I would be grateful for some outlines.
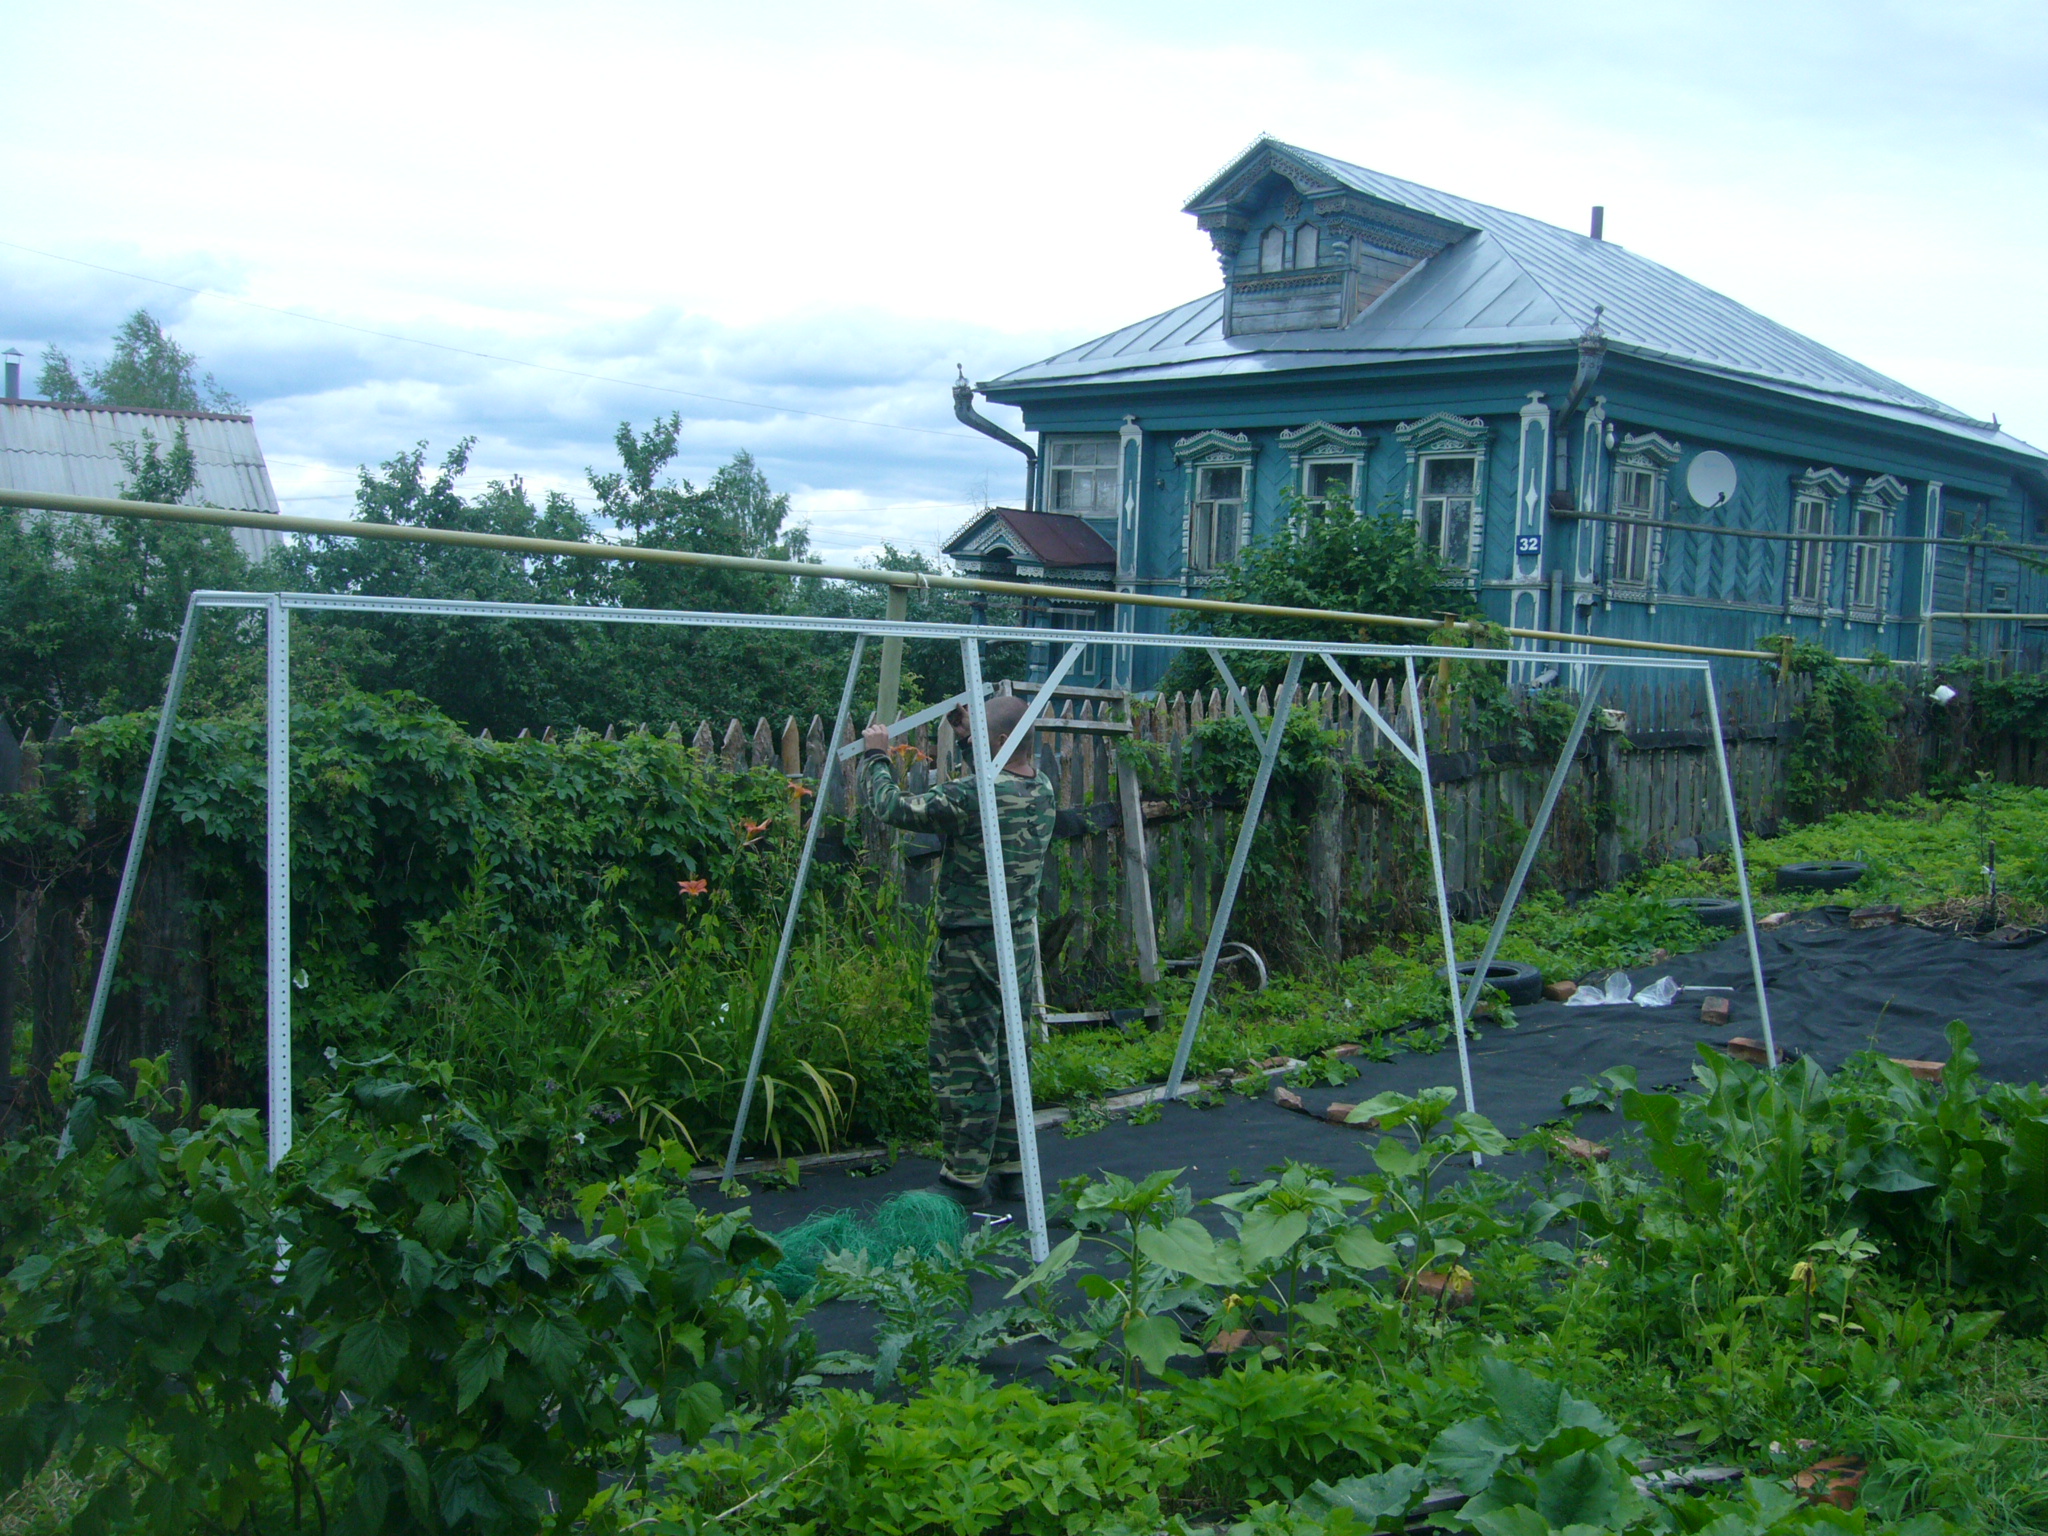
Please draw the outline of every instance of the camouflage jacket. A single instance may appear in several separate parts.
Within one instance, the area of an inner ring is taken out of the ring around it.
[[[968,775],[915,794],[898,787],[886,754],[872,750],[862,757],[860,772],[861,800],[882,822],[904,830],[940,833],[948,839],[937,884],[938,921],[942,928],[990,927],[992,920],[976,778]],[[1056,815],[1055,792],[1043,773],[1027,778],[1000,771],[996,778],[996,795],[1012,924],[1021,927],[1037,917],[1039,890]]]

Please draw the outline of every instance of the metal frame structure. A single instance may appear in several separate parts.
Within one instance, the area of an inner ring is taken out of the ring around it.
[[[1223,645],[1205,636],[1064,631],[1064,654],[1001,746],[989,741],[981,651],[983,642],[1044,642],[1044,630],[1001,626],[919,624],[896,618],[862,620],[299,593],[200,592],[192,594],[177,645],[82,1042],[77,1077],[91,1070],[201,616],[211,608],[263,613],[266,629],[266,788],[265,885],[267,1124],[269,1161],[274,1168],[292,1145],[289,794],[289,625],[291,612],[341,612],[850,634],[854,643],[813,815],[806,835],[757,1029],[725,1168],[733,1169],[751,1108],[814,855],[825,799],[840,761],[866,642],[879,637],[888,651],[907,638],[954,640],[961,645],[965,693],[888,727],[895,736],[962,703],[967,708],[995,922],[1004,1029],[1023,1166],[1030,1250],[1041,1261],[1048,1248],[1020,989],[991,767],[1008,759],[1007,745],[1032,730],[1086,646],[1099,643],[1204,650],[1213,658],[1261,755],[1174,1058],[1167,1093],[1179,1094],[1306,659],[1313,655],[1330,671],[1376,729],[1419,774],[1464,1104],[1475,1107],[1466,1022],[1519,897],[1608,669],[1659,669],[1696,673],[1704,686],[1760,1016],[1770,1060],[1776,1057],[1736,805],[1709,661],[1668,655],[1587,657],[1558,651],[1480,651],[1468,648],[1238,639]],[[1418,659],[1527,663],[1549,655],[1588,669],[1588,685],[1469,988],[1461,991],[1415,664]],[[1348,658],[1399,662],[1411,736],[1406,740],[1373,706],[1343,665]],[[1270,723],[1263,726],[1224,658],[1224,650],[1282,655],[1287,667]]]

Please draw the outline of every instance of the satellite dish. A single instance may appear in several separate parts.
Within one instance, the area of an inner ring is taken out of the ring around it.
[[[1695,456],[1688,467],[1686,481],[1687,494],[1695,504],[1704,508],[1713,508],[1726,503],[1736,490],[1738,481],[1736,466],[1726,454],[1710,449]]]

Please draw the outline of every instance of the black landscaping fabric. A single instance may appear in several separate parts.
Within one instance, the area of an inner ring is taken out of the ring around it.
[[[1852,930],[1846,907],[1820,909],[1758,935],[1776,1042],[1833,1070],[1859,1050],[1940,1062],[1950,1054],[1944,1032],[1951,1019],[1968,1023],[1987,1077],[2020,1083],[2048,1079],[2048,943],[2005,949],[1904,924]],[[1562,1095],[1615,1065],[1633,1065],[1641,1087],[1690,1086],[1698,1044],[1763,1035],[1743,936],[1739,931],[1705,950],[1629,970],[1637,990],[1668,974],[1682,985],[1727,985],[1732,1004],[1729,1024],[1708,1026],[1700,1018],[1701,992],[1684,992],[1670,1007],[1529,1005],[1516,1010],[1518,1028],[1479,1027],[1470,1048],[1476,1107],[1511,1137],[1563,1116]],[[1154,1124],[1117,1121],[1087,1136],[1069,1137],[1056,1128],[1039,1133],[1040,1160],[1048,1192],[1073,1175],[1112,1172],[1135,1178],[1177,1167],[1197,1199],[1221,1194],[1292,1159],[1331,1169],[1340,1177],[1368,1171],[1375,1134],[1231,1094],[1212,1108],[1167,1104]],[[793,1191],[756,1186],[736,1202],[701,1191],[706,1205],[746,1204],[766,1232],[789,1227],[822,1210],[870,1206],[901,1190],[932,1186],[936,1163],[909,1156],[865,1178],[840,1169],[808,1173]],[[1430,1052],[1404,1052],[1389,1062],[1360,1061],[1361,1076],[1343,1088],[1302,1090],[1307,1109],[1459,1082],[1455,1044]],[[825,1348],[865,1348],[873,1319],[842,1304],[818,1309],[811,1317]],[[1043,1348],[986,1363],[1000,1374],[1033,1373]],[[1504,1177],[1527,1171],[1528,1159],[1509,1158],[1491,1164]],[[992,1305],[1001,1287],[978,1284],[976,1304]]]

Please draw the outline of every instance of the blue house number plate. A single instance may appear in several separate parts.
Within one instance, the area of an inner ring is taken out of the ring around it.
[[[1522,534],[1516,536],[1515,553],[1519,556],[1540,557],[1542,546],[1542,536],[1538,534]]]

